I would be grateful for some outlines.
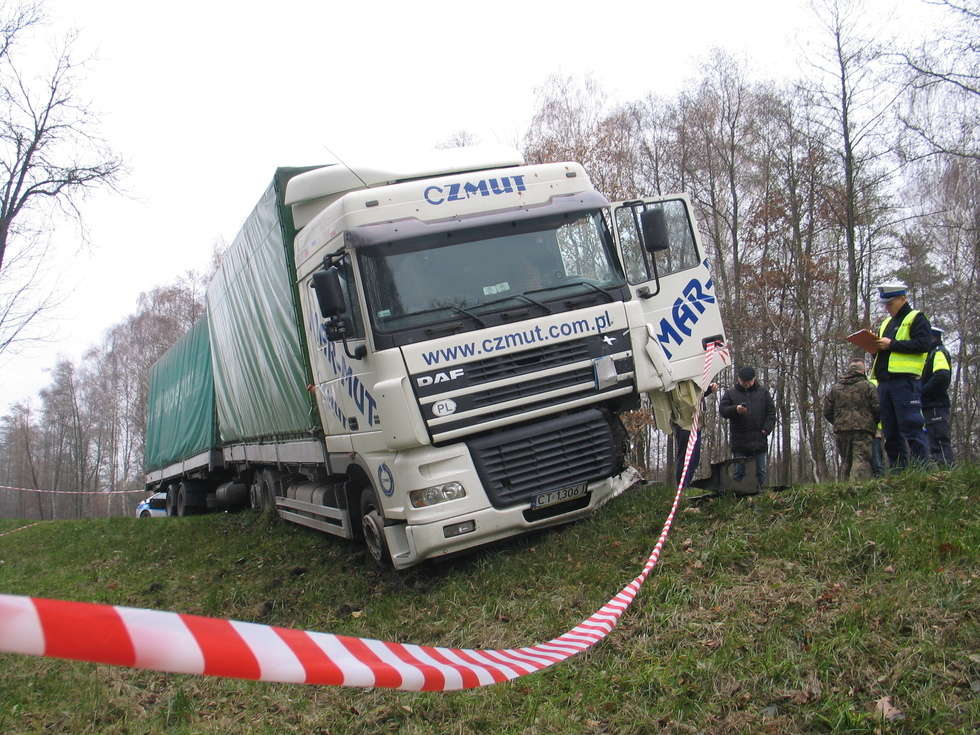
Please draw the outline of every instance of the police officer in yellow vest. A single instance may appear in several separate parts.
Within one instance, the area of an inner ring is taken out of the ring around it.
[[[930,457],[921,400],[921,377],[928,353],[932,345],[931,325],[925,315],[911,307],[907,299],[907,288],[904,283],[890,282],[877,286],[879,302],[889,314],[880,327],[876,353],[872,369],[873,376],[878,382],[881,418],[885,449],[891,468],[905,468],[913,461],[924,465]]]
[[[922,402],[926,423],[927,436],[932,460],[942,466],[950,467],[953,462],[953,453],[950,438],[950,402],[948,391],[951,379],[951,360],[948,352],[942,342],[943,330],[933,327],[931,331],[933,336],[933,345],[927,356],[922,375]]]

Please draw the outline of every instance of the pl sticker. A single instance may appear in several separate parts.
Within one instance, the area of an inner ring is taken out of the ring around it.
[[[445,399],[433,404],[432,411],[433,415],[437,417],[447,416],[453,414],[457,409],[457,405],[452,399]]]
[[[381,464],[378,470],[378,476],[380,487],[385,496],[389,497],[393,495],[395,485],[393,476],[391,471],[387,464]]]

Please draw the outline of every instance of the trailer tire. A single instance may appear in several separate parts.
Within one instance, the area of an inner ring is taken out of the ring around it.
[[[171,484],[166,488],[166,511],[168,516],[173,516],[177,515],[177,504],[178,486]]]
[[[177,488],[176,495],[176,515],[180,517],[188,515],[189,508],[187,504],[187,495],[183,483]]]
[[[271,470],[262,470],[255,473],[250,490],[250,507],[264,514],[276,513],[276,478]]]
[[[207,510],[207,490],[205,485],[201,481],[193,480],[184,480],[179,485],[177,495],[177,515],[183,516],[202,513]]]
[[[383,568],[389,568],[393,565],[384,532],[384,518],[374,490],[369,485],[361,490],[359,503],[360,509],[360,531],[369,553],[376,563]]]

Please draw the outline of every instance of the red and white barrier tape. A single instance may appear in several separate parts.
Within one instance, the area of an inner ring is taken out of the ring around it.
[[[0,485],[0,490],[9,490],[23,492],[47,494],[87,495],[97,495],[134,494],[144,494],[148,491],[144,489],[123,491],[84,491],[62,490],[53,490],[29,488],[24,488]]]
[[[40,521],[32,523],[23,526],[0,533],[0,537],[1,537],[15,533],[37,525],[41,522]]]
[[[612,631],[658,562],[679,505],[698,429],[698,404],[677,491],[662,531],[640,574],[589,618],[559,637],[530,647],[499,649],[465,649],[405,644],[152,610],[0,594],[0,651],[70,659],[170,672],[278,682],[390,688],[411,691],[450,691],[484,686],[534,673],[570,658],[601,641]],[[716,346],[708,346],[702,388],[706,385]]]

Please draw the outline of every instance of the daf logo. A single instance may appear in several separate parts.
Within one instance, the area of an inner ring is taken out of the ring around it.
[[[446,372],[438,372],[428,376],[423,376],[417,379],[417,385],[420,387],[425,387],[436,384],[454,381],[464,375],[464,370],[461,368],[450,370]]]

